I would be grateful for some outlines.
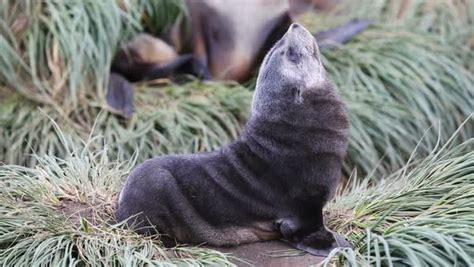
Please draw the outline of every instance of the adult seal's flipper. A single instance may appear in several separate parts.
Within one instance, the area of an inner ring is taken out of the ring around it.
[[[112,72],[117,73],[124,77],[130,82],[134,82],[146,80],[151,80],[163,78],[168,78],[173,75],[180,74],[190,74],[202,79],[207,80],[211,79],[211,75],[207,66],[201,62],[191,54],[187,54],[179,56],[172,61],[165,64],[142,63],[131,60],[122,52],[116,56],[111,68]]]
[[[209,80],[212,78],[208,67],[197,58],[193,55],[189,54],[185,54],[180,56],[173,62],[165,66],[167,68],[173,69],[175,74],[190,74],[204,80]]]
[[[129,82],[124,78],[122,76],[115,73],[111,73],[109,79],[108,92],[107,90],[106,100],[112,112],[122,116],[127,119],[131,118],[133,114],[134,109],[133,104],[133,88],[130,82]]]
[[[131,118],[134,110],[133,105],[133,88],[130,82],[134,82],[144,80],[150,80],[168,77],[175,74],[190,74],[205,80],[211,79],[210,73],[206,65],[202,63],[192,55],[190,54],[180,56],[171,62],[163,65],[134,62],[127,59],[123,53],[117,58],[121,58],[112,65],[112,71],[110,75],[108,90],[106,98],[109,106],[113,112],[126,118]]]
[[[368,20],[353,20],[345,24],[325,31],[318,32],[314,35],[318,43],[320,49],[325,49],[332,48],[345,43],[364,30],[373,23]]]

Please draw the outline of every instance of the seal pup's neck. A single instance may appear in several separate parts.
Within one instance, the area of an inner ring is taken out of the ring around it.
[[[316,40],[308,30],[298,24],[292,24],[282,39],[275,44],[265,57],[260,69],[253,98],[251,115],[246,126],[241,139],[256,153],[270,161],[275,161],[281,164],[297,158],[305,162],[311,157],[315,158],[318,154],[329,153],[341,158],[344,156],[347,145],[347,135],[348,123],[345,106],[339,97],[336,89],[329,79],[323,65]]]
[[[306,158],[323,153],[328,153],[343,158],[347,147],[348,123],[346,108],[333,85],[329,82],[325,82],[316,88],[303,91],[300,100],[286,102],[279,101],[268,107],[263,111],[251,114],[240,139],[247,144],[252,151],[271,161],[278,161],[290,158]]]

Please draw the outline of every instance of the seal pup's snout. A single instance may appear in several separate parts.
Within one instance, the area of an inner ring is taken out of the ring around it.
[[[296,38],[295,37],[303,40],[306,39],[309,41],[313,39],[314,38],[312,34],[304,27],[301,25],[297,23],[292,23],[289,28],[287,34],[288,32],[289,37],[294,38]]]
[[[260,69],[257,80],[256,89],[253,100],[252,109],[252,114],[258,114],[260,110],[268,108],[272,102],[281,102],[282,100],[275,101],[275,96],[279,95],[288,103],[294,103],[298,105],[304,103],[305,96],[305,92],[309,90],[318,90],[327,82],[326,75],[319,52],[319,49],[315,37],[304,27],[297,23],[293,23],[288,29],[284,36],[275,44],[265,57]]]
[[[287,52],[288,58],[292,61],[296,61],[300,60],[304,56],[310,56],[314,57],[318,59],[319,55],[319,49],[316,40],[312,34],[304,27],[297,23],[293,23],[289,28],[287,32],[283,38],[287,47]]]

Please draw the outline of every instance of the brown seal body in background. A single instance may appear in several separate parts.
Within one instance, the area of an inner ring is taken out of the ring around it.
[[[132,82],[162,78],[174,78],[183,74],[190,74],[203,79],[230,80],[241,82],[248,80],[262,60],[265,54],[283,35],[289,26],[299,15],[313,8],[328,10],[334,7],[338,1],[318,0],[245,0],[233,1],[211,0],[186,0],[189,13],[188,21],[179,16],[175,24],[163,37],[168,43],[156,37],[143,33],[136,36],[122,47],[117,53],[112,63],[111,71],[115,74],[110,76],[110,84],[107,96],[108,104],[117,113],[129,119],[133,110],[132,85],[125,81]],[[321,48],[333,47],[343,43],[350,39],[368,26],[368,21],[352,21],[341,26],[315,34]],[[119,75],[124,77],[126,81],[121,80],[115,81]]]

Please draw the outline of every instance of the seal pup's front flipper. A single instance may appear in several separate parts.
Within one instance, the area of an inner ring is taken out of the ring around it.
[[[275,225],[280,231],[282,235],[287,241],[289,244],[297,249],[302,250],[316,256],[328,256],[332,249],[339,248],[352,247],[350,243],[342,236],[326,228],[321,222],[320,218],[315,218],[316,220],[303,221],[296,217],[290,217],[276,220]]]
[[[296,242],[289,242],[296,248],[305,251],[313,255],[327,257],[331,251],[336,248],[351,248],[351,245],[343,236],[336,233],[323,227],[319,230],[314,232],[304,237],[300,240]]]

